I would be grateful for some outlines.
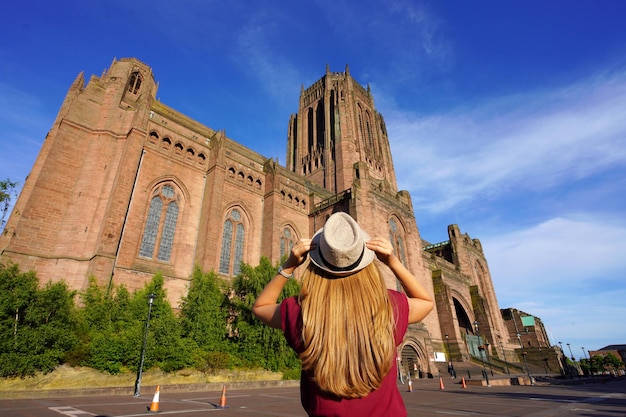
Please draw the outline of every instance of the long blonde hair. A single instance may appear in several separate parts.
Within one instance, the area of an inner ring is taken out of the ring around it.
[[[304,273],[300,298],[303,322],[303,338],[305,349],[300,355],[303,369],[309,371],[320,389],[341,398],[359,398],[380,387],[384,377],[389,371],[395,359],[394,320],[393,310],[384,281],[377,266],[372,263],[365,268],[350,276],[339,278],[325,277],[324,272],[310,265]]]

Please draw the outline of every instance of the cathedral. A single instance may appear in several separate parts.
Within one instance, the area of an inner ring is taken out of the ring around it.
[[[41,281],[64,280],[74,290],[85,288],[91,275],[103,286],[124,284],[129,290],[139,289],[157,273],[162,273],[170,302],[176,307],[186,292],[194,265],[205,271],[213,270],[228,279],[238,274],[241,262],[255,266],[263,255],[277,264],[298,238],[313,236],[332,212],[343,211],[353,216],[370,235],[389,236],[399,258],[435,297],[435,308],[423,322],[411,325],[398,354],[403,369],[415,376],[437,375],[447,368],[447,362],[468,363],[484,354],[485,348],[493,361],[519,362],[518,348],[500,312],[488,265],[479,240],[462,233],[457,225],[448,226],[448,241],[432,244],[421,239],[409,193],[398,189],[384,117],[376,111],[371,91],[351,77],[348,66],[343,73],[327,70],[317,82],[300,92],[298,112],[290,117],[287,134],[286,167],[245,147],[218,130],[206,126],[156,100],[157,84],[151,68],[133,57],[117,60],[100,76],[91,76],[87,83],[82,72],[71,85],[0,238],[0,258],[19,264],[21,270],[35,270]],[[388,287],[399,288],[393,275],[383,269]]]

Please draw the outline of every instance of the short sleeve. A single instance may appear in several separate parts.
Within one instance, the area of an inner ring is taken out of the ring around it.
[[[404,336],[408,327],[408,316],[409,310],[408,301],[406,295],[394,290],[388,290],[390,299],[392,303],[393,307],[395,323],[395,341],[397,346],[402,343]]]
[[[281,327],[285,338],[290,347],[297,353],[303,352],[304,348],[302,340],[302,322],[301,309],[296,297],[289,297],[282,301],[280,309],[281,311]]]

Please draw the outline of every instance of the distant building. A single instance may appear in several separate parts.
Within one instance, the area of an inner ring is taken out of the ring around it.
[[[602,348],[598,350],[589,351],[589,357],[600,355],[612,354],[626,364],[626,344],[616,345],[609,345]]]
[[[507,328],[509,337],[514,340],[518,341],[520,347],[539,348],[550,347],[551,345],[544,325],[541,319],[523,311],[512,308],[501,309],[502,317]]]
[[[372,93],[353,79],[347,66],[345,72],[326,72],[320,79],[300,93],[298,112],[289,118],[285,167],[228,138],[224,130],[211,129],[156,100],[157,85],[151,68],[136,59],[115,60],[101,76],[91,76],[87,82],[82,72],[73,82],[28,177],[0,241],[1,259],[18,263],[23,270],[35,270],[42,281],[65,280],[72,289],[82,290],[93,275],[102,286],[123,284],[131,290],[141,288],[155,273],[162,272],[170,301],[176,306],[186,293],[194,265],[217,272],[227,279],[239,273],[241,261],[255,266],[263,255],[277,264],[299,237],[310,237],[334,211],[347,211],[372,235],[389,236],[400,259],[435,296],[436,308],[423,322],[411,326],[399,353],[405,372],[436,375],[447,366],[436,361],[469,361],[481,355],[478,346],[487,346],[490,357],[516,361],[517,342],[501,316],[489,270],[480,241],[462,233],[457,225],[448,226],[449,241],[432,244],[421,239],[408,191],[398,190],[385,121],[375,108]],[[391,272],[382,268],[389,288],[399,287]]]
[[[566,366],[563,353],[560,348],[551,345],[546,329],[541,319],[523,311],[512,308],[501,309],[501,314],[507,329],[509,339],[517,342],[516,354],[528,363],[535,366],[540,372],[543,368],[544,373],[563,373]]]

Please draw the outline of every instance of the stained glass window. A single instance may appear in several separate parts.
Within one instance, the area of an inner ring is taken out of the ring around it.
[[[165,185],[164,187],[163,185],[161,192],[164,197],[170,199],[174,197],[174,191],[173,187],[169,185]]]
[[[237,229],[235,243],[235,252],[233,270],[233,275],[237,275],[240,271],[241,263],[243,260],[244,238],[244,229],[243,224],[240,223],[237,225]]]
[[[222,273],[228,274],[230,265],[230,257],[231,253],[232,239],[233,225],[231,221],[227,219],[224,224],[222,246],[220,258],[220,266],[219,270],[221,274]]]
[[[159,196],[152,197],[142,240],[142,243],[140,251],[140,256],[151,258],[153,254],[161,216],[163,202]]]
[[[151,259],[155,257],[155,251],[158,245],[158,250],[157,259],[161,261],[169,262],[171,258],[176,228],[179,209],[174,188],[170,185],[164,185],[155,189],[150,203],[140,249],[139,256]]]
[[[162,261],[169,261],[171,256],[178,213],[178,207],[177,202],[173,201],[168,204],[166,212],[164,226],[159,249],[158,259]]]
[[[219,272],[225,274],[229,274],[236,275],[240,273],[241,262],[244,260],[245,234],[245,228],[242,219],[242,215],[239,210],[233,209],[228,215],[224,223]]]
[[[285,227],[282,234],[280,238],[280,255],[281,259],[289,254],[295,242],[295,237],[290,228]]]
[[[390,241],[399,260],[406,266],[406,260],[405,251],[402,233],[395,219],[390,217],[389,221],[390,235]]]

